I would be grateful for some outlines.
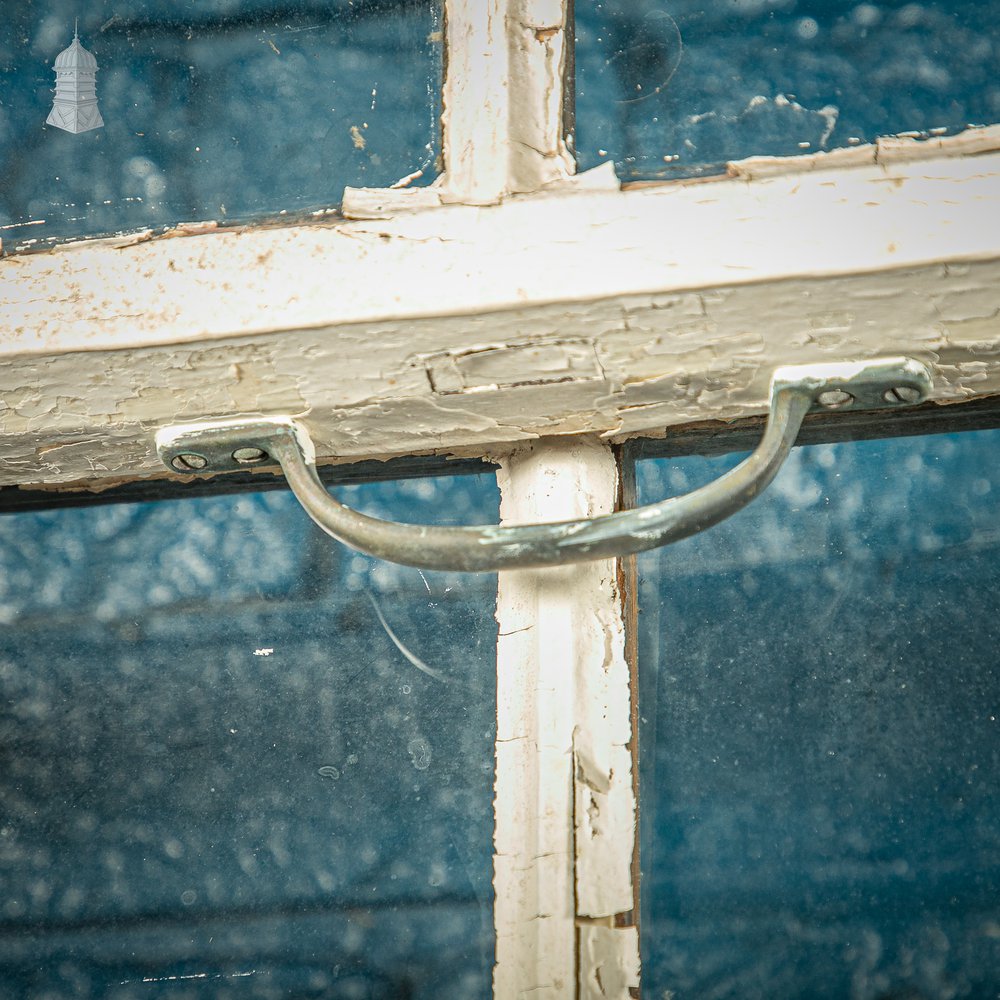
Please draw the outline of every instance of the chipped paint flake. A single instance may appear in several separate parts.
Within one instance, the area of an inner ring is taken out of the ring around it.
[[[635,995],[630,991],[639,987],[639,970],[638,930],[634,927],[614,928],[598,926],[582,926],[580,932],[581,962],[579,972],[579,1000],[629,1000]]]
[[[593,344],[583,341],[566,340],[552,343],[499,345],[425,360],[428,376],[435,391],[441,393],[467,392],[486,388],[493,389],[602,378],[604,373]]]

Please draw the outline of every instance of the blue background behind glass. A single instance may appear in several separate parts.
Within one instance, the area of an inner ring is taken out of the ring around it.
[[[388,186],[414,173],[413,183],[430,183],[436,172],[442,58],[439,7],[433,0],[394,3],[341,0],[239,0],[146,0],[124,4],[107,0],[82,4],[69,0],[5,0],[0,17],[0,233],[6,249],[44,247],[54,240],[206,220],[226,225],[287,211],[293,215],[339,203],[344,186]],[[53,102],[55,57],[72,42],[74,19],[79,18],[80,43],[98,60],[96,88],[105,127],[75,135],[45,124]]]
[[[293,497],[285,492],[14,515],[0,518],[0,947],[0,995],[6,1000],[72,996],[128,998],[463,998],[488,995],[493,957],[491,861],[495,669],[495,577],[420,572],[359,557],[314,528]],[[497,520],[496,480],[486,476],[341,487],[340,497],[372,514],[447,523]],[[407,652],[440,675],[432,678],[404,655],[378,619],[375,604]]]
[[[1000,988],[1000,760],[1000,461],[1000,431],[797,448],[771,488],[740,514],[692,539],[641,557],[640,676],[644,996],[687,998],[852,998],[874,1000],[996,996]],[[687,490],[735,464],[729,457],[640,462],[640,502]]]
[[[835,0],[641,0],[602,0],[577,4],[577,146],[583,170],[611,158],[623,180],[685,177],[725,172],[725,161],[761,154],[787,156],[843,147],[902,132],[938,130],[948,133],[1000,121],[1000,92],[996,71],[1000,56],[1000,22],[997,5],[986,0],[952,0],[860,2]]]

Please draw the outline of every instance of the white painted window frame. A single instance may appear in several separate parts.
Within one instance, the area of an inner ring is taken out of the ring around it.
[[[305,422],[322,458],[335,463],[427,453],[499,459],[503,520],[512,523],[600,513],[622,502],[623,486],[611,445],[708,419],[728,420],[765,411],[770,370],[779,365],[908,353],[931,366],[939,405],[1000,393],[1000,128],[984,128],[937,141],[883,140],[872,146],[793,159],[755,158],[731,165],[728,178],[620,188],[609,166],[576,177],[562,122],[567,0],[447,0],[443,175],[431,188],[345,191],[344,219],[282,229],[183,228],[168,237],[86,241],[49,253],[0,259],[0,482],[57,490],[101,490],[128,480],[164,477],[152,444],[158,426],[210,417],[287,413]],[[495,995],[502,998],[627,997],[638,984],[632,713],[621,566],[607,560],[572,569],[502,573],[499,590]]]

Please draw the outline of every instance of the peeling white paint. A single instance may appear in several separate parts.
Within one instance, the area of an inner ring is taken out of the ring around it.
[[[728,419],[765,411],[769,373],[776,365],[908,354],[927,362],[935,375],[934,399],[950,402],[1000,390],[1000,227],[986,222],[1000,217],[1000,153],[860,166],[746,181],[737,179],[614,192],[539,193],[486,208],[450,206],[390,219],[291,229],[212,233],[115,249],[106,246],[0,260],[0,355],[0,483],[101,483],[162,472],[151,446],[156,427],[180,421],[263,413],[302,416],[323,459],[356,460],[432,451],[469,454],[544,436],[595,433],[617,439],[708,418]]]
[[[857,166],[880,165],[884,166],[894,163],[917,162],[943,156],[970,156],[1000,150],[1000,124],[986,127],[971,128],[953,136],[922,138],[910,136],[887,136],[878,138],[875,143],[818,152],[800,156],[754,156],[727,163],[727,175],[748,180],[772,176]]]
[[[115,249],[102,247],[0,259],[0,312],[6,326],[0,349],[3,354],[112,349],[368,324],[461,315],[474,327],[480,314],[553,302],[576,303],[644,293],[667,293],[801,277],[873,272],[937,262],[994,259],[1000,255],[998,228],[983,223],[1000,215],[1000,152],[976,157],[822,171],[746,182],[735,178],[710,184],[678,184],[620,192],[541,193],[488,208],[451,206],[384,219],[291,228],[212,233]],[[423,354],[460,345],[418,345]]]
[[[444,84],[442,120],[445,139],[444,173],[435,184],[443,201],[491,205],[510,193],[530,192],[571,176],[576,168],[563,140],[562,83],[566,54],[566,0],[448,0],[447,17],[448,65]]]
[[[246,414],[287,414],[302,418],[322,458],[347,461],[431,452],[478,454],[539,437],[594,433],[616,440],[710,418],[729,419],[766,412],[769,375],[777,365],[850,360],[893,354],[911,355],[929,364],[935,379],[933,398],[949,403],[1000,391],[1000,259],[851,275],[720,286],[708,291],[627,295],[602,300],[539,304],[469,316],[346,324],[340,327],[134,349],[8,356],[0,368],[0,483],[88,483],[93,488],[129,477],[165,474],[154,452],[154,432],[164,424]]]
[[[614,928],[598,926],[583,926],[580,930],[581,961],[578,996],[580,1000],[627,1000],[634,995],[629,990],[639,986],[638,933],[636,927]]]
[[[506,344],[424,359],[432,386],[437,393],[467,392],[485,389],[510,388],[526,385],[537,385],[602,378],[604,373],[592,342],[568,339],[520,345]]]
[[[590,935],[595,919],[612,926],[617,915],[633,909],[631,876],[635,807],[631,777],[629,687],[614,561],[599,561],[558,569],[500,573],[497,614],[499,622],[495,871],[497,945],[494,996],[566,1000],[577,995],[578,985],[604,968],[611,983],[614,969],[638,970],[638,941],[635,932]],[[593,439],[579,438],[519,449],[501,462],[501,520],[510,524],[592,516],[613,511],[618,475],[611,449]]]

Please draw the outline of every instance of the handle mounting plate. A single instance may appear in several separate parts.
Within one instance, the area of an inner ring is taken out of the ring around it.
[[[187,474],[212,474],[279,465],[278,459],[271,454],[277,442],[295,441],[309,459],[314,460],[312,441],[289,416],[266,416],[212,420],[163,428],[156,434],[156,446],[159,457],[172,471]]]
[[[859,362],[811,364],[781,367],[775,370],[772,381],[772,393],[784,389],[806,390],[812,393],[811,411],[850,410],[873,410],[915,405],[927,399],[932,387],[931,375],[925,365],[911,358],[891,357]]]

